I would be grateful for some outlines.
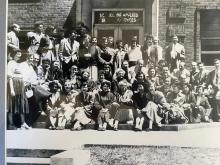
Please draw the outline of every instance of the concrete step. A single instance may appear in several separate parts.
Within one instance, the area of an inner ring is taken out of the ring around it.
[[[52,156],[53,155],[58,154],[66,150],[57,150],[41,149],[14,149],[10,148],[8,149],[7,150],[7,157],[24,157],[41,158],[48,158]]]
[[[204,128],[215,127],[220,126],[220,122],[213,122],[211,123],[202,123],[186,124],[166,124],[162,125],[161,129],[159,130],[164,131],[174,131],[189,130],[193,129]],[[134,126],[135,125],[123,124],[119,124],[118,127],[119,130],[133,130]],[[85,125],[84,129],[89,129],[96,130],[98,126],[97,124],[88,124],[86,125]],[[37,122],[39,123],[36,123],[34,128],[46,128],[46,123],[42,122]],[[107,129],[109,130],[111,130],[114,129],[108,126]],[[144,127],[146,127],[145,125]]]
[[[159,130],[164,131],[174,131],[189,130],[195,129],[206,128],[211,128],[218,127],[220,126],[220,122],[212,122],[210,123],[200,123],[184,124],[176,124],[166,125],[162,125],[161,129]]]
[[[6,159],[7,165],[33,165],[31,164],[36,165],[49,165],[50,163],[50,158],[28,158],[24,157],[26,158],[22,157],[7,157]]]

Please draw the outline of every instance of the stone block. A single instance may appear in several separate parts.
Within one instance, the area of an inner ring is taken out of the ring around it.
[[[53,156],[51,156],[50,163],[50,165],[84,165],[89,162],[90,156],[90,151],[88,150],[67,150],[69,151],[65,151],[61,153],[57,154]]]

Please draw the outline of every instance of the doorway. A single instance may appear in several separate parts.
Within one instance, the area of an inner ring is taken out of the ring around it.
[[[137,36],[137,42],[142,45],[143,43],[144,38],[143,31],[143,26],[138,26],[126,25],[128,26],[122,25],[116,25],[112,26],[106,25],[95,25],[93,30],[93,34],[96,38],[97,36],[97,40],[100,41],[102,37],[107,37],[111,36],[114,38],[114,42],[115,44],[117,40],[123,40],[123,42],[128,44],[129,46],[131,41],[131,40],[133,36]]]

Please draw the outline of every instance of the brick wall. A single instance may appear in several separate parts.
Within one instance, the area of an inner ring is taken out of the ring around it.
[[[197,22],[199,27],[199,23],[196,18],[198,17],[197,12],[200,9],[220,9],[220,1],[218,0],[165,0],[160,0],[159,9],[159,36],[161,43],[161,44],[164,48],[166,44],[167,46],[167,35],[166,37],[167,28],[171,23],[168,21],[167,14],[169,8],[172,7],[176,7],[176,6],[181,4],[186,7],[185,13],[186,17],[184,24],[185,28],[185,35],[184,45],[186,49],[186,62],[189,64],[191,61],[196,59],[198,61],[200,58],[200,45],[199,47],[200,39],[200,33],[198,30],[196,33],[196,29],[199,30],[200,28],[196,26]]]
[[[20,25],[24,28],[32,28],[34,23],[35,22],[40,20],[44,22],[45,24],[46,25],[51,24],[56,26],[60,28],[62,28],[66,21],[68,20],[68,24],[75,24],[75,11],[74,7],[75,0],[39,0],[35,2],[34,0],[29,0],[32,2],[14,3],[12,2],[8,3],[8,25],[10,25],[14,23],[16,23]]]

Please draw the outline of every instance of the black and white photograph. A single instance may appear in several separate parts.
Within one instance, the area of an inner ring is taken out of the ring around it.
[[[7,0],[6,5],[6,25],[5,42],[6,46],[5,59],[5,97],[5,108],[5,164],[10,165],[173,165],[220,165],[220,0]]]

